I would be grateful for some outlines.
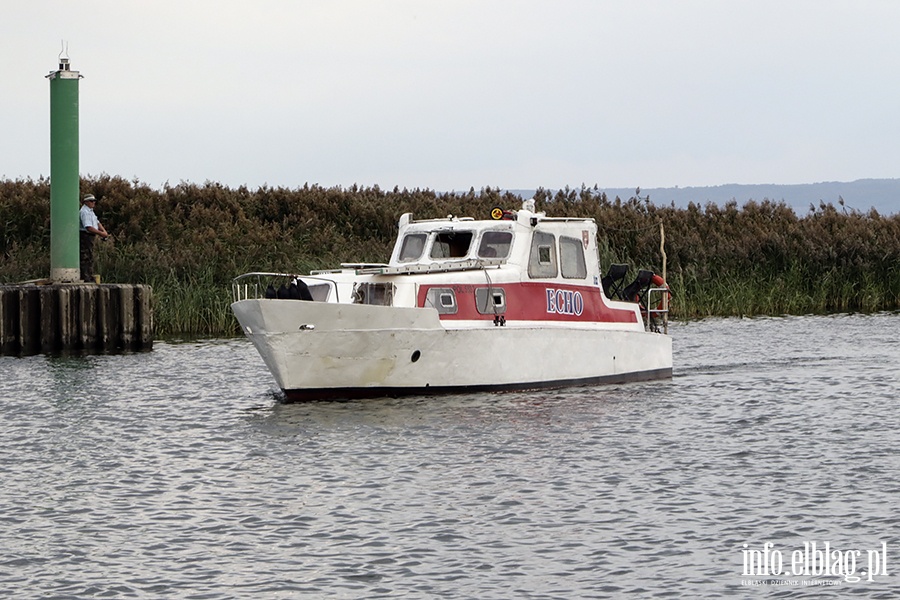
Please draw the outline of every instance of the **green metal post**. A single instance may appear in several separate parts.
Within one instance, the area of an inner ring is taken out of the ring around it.
[[[80,280],[79,255],[79,210],[80,184],[79,161],[78,94],[79,72],[70,70],[69,58],[60,58],[59,69],[46,76],[50,79],[50,122],[51,162],[50,169],[51,191],[51,266],[50,279],[55,282],[72,282]]]

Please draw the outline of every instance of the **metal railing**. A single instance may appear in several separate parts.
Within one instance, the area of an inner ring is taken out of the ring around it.
[[[670,290],[666,287],[649,287],[645,295],[646,307],[642,306],[641,311],[644,316],[646,330],[658,333],[668,334],[668,324],[669,302]],[[654,295],[660,297],[657,301]]]
[[[233,302],[247,300],[267,298],[266,292],[270,286],[277,291],[282,285],[286,286],[297,280],[301,280],[309,286],[315,300],[328,301],[333,291],[335,301],[339,301],[337,285],[335,281],[323,277],[283,273],[251,272],[236,277],[232,282],[232,294]],[[323,293],[315,288],[325,288]]]

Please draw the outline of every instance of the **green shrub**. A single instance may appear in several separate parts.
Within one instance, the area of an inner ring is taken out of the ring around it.
[[[98,271],[106,282],[146,283],[153,286],[157,335],[231,335],[237,331],[229,309],[231,278],[246,271],[306,272],[315,268],[337,267],[340,262],[384,262],[390,255],[399,215],[410,211],[419,219],[448,215],[486,217],[493,205],[516,210],[523,199],[490,187],[456,194],[417,189],[305,186],[293,189],[272,187],[230,189],[215,183],[186,183],[154,189],[138,181],[103,175],[82,180],[82,191],[98,197],[97,213],[115,239],[98,246]],[[889,310],[900,307],[900,217],[848,212],[823,204],[801,217],[783,203],[767,201],[718,205],[657,206],[642,198],[610,199],[597,190],[583,187],[552,192],[540,188],[535,194],[538,208],[553,216],[592,217],[597,221],[601,266],[621,261],[632,264],[632,277],[640,267],[660,272],[659,223],[665,226],[668,281],[674,293],[673,318],[718,315],[788,314]],[[0,239],[3,255],[0,283],[43,278],[49,274],[49,180],[0,180]]]

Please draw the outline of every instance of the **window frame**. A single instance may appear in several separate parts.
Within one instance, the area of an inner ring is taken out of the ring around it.
[[[457,314],[459,309],[455,292],[452,288],[442,287],[432,287],[427,290],[425,299],[424,306],[434,308],[440,315],[451,314]],[[452,303],[448,305],[443,303],[444,297],[450,297]]]
[[[506,296],[505,289],[500,287],[479,287],[475,289],[475,299],[476,309],[479,314],[488,315],[504,314],[507,309]],[[499,304],[495,303],[498,297],[502,300]]]
[[[424,232],[410,232],[405,235],[401,244],[401,246],[398,252],[398,262],[405,263],[411,263],[420,260],[425,253],[425,250],[428,244],[428,233]],[[423,239],[421,248],[417,256],[411,257],[405,257],[404,252],[406,248],[407,241],[413,238],[418,238],[420,237]]]
[[[455,230],[450,230],[436,231],[432,233],[432,237],[431,246],[428,255],[431,260],[443,260],[464,259],[470,254],[475,236],[475,232],[471,230]],[[454,238],[460,238],[468,236],[468,241],[466,244],[465,251],[461,254],[453,254],[452,251],[454,247]],[[448,255],[444,256],[435,256],[435,250],[445,244],[447,247]],[[450,239],[442,241],[445,236]]]
[[[478,258],[493,259],[507,259],[511,251],[513,240],[513,232],[506,230],[495,230],[487,230],[482,233],[479,239],[477,254]],[[495,248],[498,246],[503,246],[502,242],[489,241],[488,237],[493,235],[508,236],[508,240],[505,245],[506,247],[505,252],[502,256],[499,253],[494,256],[484,256],[484,250],[488,247]]]
[[[531,248],[528,263],[528,274],[530,278],[536,279],[557,278],[559,271],[559,265],[556,239],[556,235],[550,232],[544,231],[534,231],[532,237]],[[543,249],[549,251],[549,256],[547,261],[542,260]]]
[[[560,272],[563,278],[570,279],[585,279],[587,276],[587,263],[584,248],[584,242],[580,239],[564,235],[560,235],[558,240],[559,246],[560,268]],[[577,257],[574,275],[568,269],[573,265],[567,258],[567,254],[563,251],[564,245],[572,249],[578,248],[572,257]]]

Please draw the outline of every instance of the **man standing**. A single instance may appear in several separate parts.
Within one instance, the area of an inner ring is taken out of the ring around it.
[[[82,282],[94,282],[93,265],[93,251],[96,236],[106,239],[109,235],[93,211],[96,204],[96,199],[91,193],[84,197],[82,206],[80,210],[80,268]]]

